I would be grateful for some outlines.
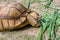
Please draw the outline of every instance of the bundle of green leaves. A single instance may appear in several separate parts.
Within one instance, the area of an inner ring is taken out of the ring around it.
[[[48,11],[45,11],[45,9],[42,14],[42,19],[38,22],[41,23],[40,31],[38,35],[38,39],[37,40],[43,40],[43,35],[46,31],[48,31],[48,38],[47,38],[48,40],[60,40],[60,39],[58,39],[56,34],[56,30],[58,30],[58,28],[60,28],[60,13],[58,12],[59,9],[56,8],[54,4],[54,8],[52,8],[53,6],[51,7],[50,6],[53,0],[46,0],[47,1],[47,4],[46,5],[44,5],[46,9],[47,8],[48,9],[48,8],[51,8],[55,10],[54,13],[51,14],[50,13],[48,13]]]
[[[39,22],[43,25],[39,28],[41,29],[38,35],[38,40],[42,40],[43,36],[42,38],[43,34],[47,31],[45,30],[48,30],[48,40],[51,40],[53,37],[53,40],[57,40],[56,31],[57,28],[60,27],[60,13],[57,12],[59,11],[55,11],[54,14],[51,14],[46,11],[44,11],[43,15],[42,13],[42,18]]]

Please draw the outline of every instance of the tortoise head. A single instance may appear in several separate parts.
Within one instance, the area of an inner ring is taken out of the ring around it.
[[[42,19],[41,18],[40,14],[35,12],[36,11],[31,11],[27,17],[27,18],[29,22],[32,26],[37,27],[41,24],[38,23],[38,20]]]
[[[41,17],[42,16],[38,13],[34,11],[31,11],[30,15],[35,19],[38,21]]]

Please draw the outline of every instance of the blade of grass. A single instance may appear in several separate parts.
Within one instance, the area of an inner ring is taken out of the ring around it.
[[[43,29],[42,20],[37,21],[41,24],[40,31],[38,35],[37,40],[42,40],[43,36]]]
[[[52,25],[50,23],[48,30],[48,40],[51,40],[51,33]]]
[[[53,36],[53,40],[57,40],[55,30],[56,27],[55,27],[58,14],[58,10],[54,12],[54,17],[52,26],[52,30],[51,35]]]
[[[40,31],[38,35],[37,40],[42,40],[43,35],[42,32],[43,29],[41,25],[40,30]]]
[[[46,0],[47,4],[46,2],[45,8],[49,8],[49,7],[53,0]]]
[[[30,0],[29,0],[28,5],[28,10],[30,6]]]

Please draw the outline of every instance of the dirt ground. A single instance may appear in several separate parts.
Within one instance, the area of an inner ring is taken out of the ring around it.
[[[26,28],[17,30],[4,32],[0,32],[0,40],[37,40],[37,35],[39,31],[39,28],[34,28],[30,27],[28,28],[27,26]]]
[[[36,28],[28,26],[24,27],[24,28],[12,31],[0,32],[0,40],[37,40],[37,37],[40,30],[40,28]],[[40,8],[41,10],[45,10],[45,8],[41,5],[46,3],[44,2],[35,2],[31,4],[30,9],[31,9],[39,13],[40,13],[41,16],[42,11],[41,13]],[[23,0],[16,0],[16,1],[21,3],[22,4],[26,7],[28,7],[26,5],[28,4],[25,4],[29,1]],[[60,6],[57,5],[60,5],[60,0],[55,0],[53,1],[57,6],[57,8],[60,8]],[[53,9],[49,9],[47,10],[51,13],[53,13],[54,10]],[[60,30],[58,30],[57,35],[60,36]],[[43,0],[43,1],[44,1],[45,0]],[[59,27],[59,29],[60,29],[60,28]],[[59,32],[59,33],[58,34],[58,32]],[[46,36],[47,36],[47,35],[46,34]]]

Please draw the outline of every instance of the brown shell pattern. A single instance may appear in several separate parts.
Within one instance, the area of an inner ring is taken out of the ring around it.
[[[20,3],[14,2],[1,2],[0,5],[0,31],[8,30],[12,30],[16,27],[22,23],[26,20],[26,18],[23,14],[26,12],[26,8],[22,5]]]

